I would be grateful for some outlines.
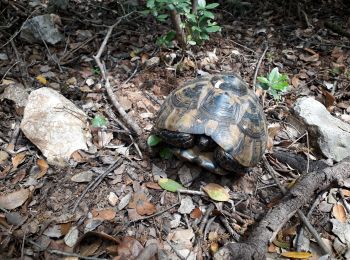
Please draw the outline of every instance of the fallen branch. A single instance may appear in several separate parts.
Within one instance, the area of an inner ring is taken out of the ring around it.
[[[116,23],[110,26],[104,39],[100,47],[96,56],[93,56],[101,72],[102,76],[105,81],[105,88],[108,95],[114,106],[117,110],[119,114],[126,123],[132,128],[135,133],[139,136],[143,133],[141,129],[133,119],[126,113],[124,109],[119,102],[113,92],[113,90],[110,84],[108,73],[104,65],[101,61],[100,59],[103,52],[105,48],[113,30],[122,20],[133,13],[133,12],[130,13],[124,16],[120,17]]]
[[[256,65],[253,81],[253,90],[255,93],[256,87],[256,85],[257,75],[263,59],[264,59],[266,53],[268,49],[268,45],[267,45],[264,50],[261,56],[258,61],[257,66]]]
[[[297,210],[310,201],[313,196],[328,188],[332,185],[341,185],[345,179],[350,178],[350,156],[334,166],[326,168],[322,170],[312,172],[304,175],[299,178],[296,183],[287,193],[277,206],[270,211],[265,216],[252,231],[249,236],[244,242],[236,243],[230,243],[226,245],[215,254],[214,259],[265,259],[265,255],[269,242],[273,241],[274,236],[281,227],[288,221],[290,217],[294,215]]]

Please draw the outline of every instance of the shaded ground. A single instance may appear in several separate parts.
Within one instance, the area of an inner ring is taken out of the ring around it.
[[[114,109],[103,91],[100,73],[93,58],[106,34],[106,25],[112,25],[121,13],[131,11],[132,6],[113,3],[103,9],[98,2],[81,5],[70,3],[69,9],[59,12],[61,28],[65,33],[66,41],[60,45],[47,47],[37,44],[28,44],[17,37],[9,41],[30,13],[22,4],[9,1],[9,5],[3,4],[1,24],[12,25],[8,28],[0,28],[2,52],[8,56],[0,61],[0,73],[4,79],[26,84],[27,88],[36,89],[43,85],[39,75],[48,80],[46,85],[59,91],[93,118],[97,113],[106,116],[111,123],[103,135],[96,130],[92,131],[96,152],[79,154],[68,168],[61,169],[53,167],[44,172],[38,160],[41,156],[40,151],[27,140],[21,132],[17,133],[23,112],[7,99],[1,101],[0,111],[1,179],[0,192],[2,196],[24,188],[29,189],[28,199],[21,206],[9,211],[3,208],[0,214],[0,228],[1,254],[4,259],[24,257],[28,259],[57,259],[64,252],[72,252],[87,256],[110,258],[116,255],[136,256],[145,246],[154,241],[168,254],[164,259],[176,258],[176,253],[186,255],[191,251],[190,260],[197,255],[209,258],[216,247],[233,240],[220,218],[220,213],[224,216],[236,235],[244,238],[257,220],[276,203],[281,194],[272,178],[260,165],[242,178],[215,176],[176,159],[164,160],[144,149],[141,158],[128,136],[112,116]],[[335,116],[350,115],[350,44],[349,39],[329,24],[334,24],[345,30],[350,28],[349,9],[341,0],[326,4],[312,3],[292,3],[288,1],[268,2],[253,1],[248,5],[238,2],[221,5],[216,12],[223,32],[211,36],[210,41],[202,46],[196,46],[185,52],[175,49],[161,49],[154,44],[157,34],[167,29],[151,19],[136,14],[122,21],[113,32],[103,58],[111,77],[111,83],[122,106],[144,131],[139,140],[145,140],[151,131],[155,114],[166,95],[182,83],[204,72],[234,71],[252,86],[257,62],[268,45],[267,51],[261,64],[258,75],[265,75],[275,67],[289,76],[291,88],[279,104],[267,95],[261,96],[269,123],[281,123],[281,129],[272,136],[274,146],[269,146],[270,153],[279,148],[286,148],[291,152],[308,153],[306,138],[289,135],[283,122],[296,98],[303,95],[316,96]],[[160,176],[178,180],[191,190],[200,190],[201,186],[212,182],[228,187],[233,203],[215,203],[216,209],[206,220],[203,216],[214,203],[207,196],[179,194],[163,191],[156,183]],[[335,249],[334,243],[336,236],[332,233],[330,221],[332,204],[328,210],[317,207],[309,220],[333,247],[333,251],[341,260],[346,250]],[[281,250],[295,251],[292,241],[296,234],[299,222],[295,216],[285,226],[269,249],[272,257],[277,257]],[[73,213],[74,205],[87,187],[86,182],[102,173],[120,157],[121,164],[93,190],[89,190]],[[286,186],[294,181],[298,173],[283,164],[270,160],[280,173],[280,181]],[[69,246],[67,233],[74,234],[76,229],[79,237],[91,230],[75,247]],[[195,209],[188,212],[172,206],[178,203],[193,204]],[[71,177],[86,171],[90,177],[79,182]],[[312,242],[306,250],[318,257],[317,245]],[[331,194],[327,192],[321,197],[329,202]],[[324,159],[313,150],[313,159]],[[153,57],[159,57],[159,62],[148,64]],[[195,232],[202,224],[204,235]],[[45,13],[45,9],[41,7],[35,15]],[[2,93],[7,86],[4,82],[0,87]],[[9,17],[18,12],[18,20]],[[349,190],[344,190],[344,195],[349,196]],[[343,116],[344,122],[350,118]],[[346,218],[350,212],[344,212]]]

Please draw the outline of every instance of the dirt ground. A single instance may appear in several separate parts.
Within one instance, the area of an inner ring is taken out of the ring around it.
[[[30,44],[22,40],[17,33],[28,17],[46,13],[45,7],[41,7],[33,14],[34,8],[25,1],[1,1],[0,54],[7,54],[0,61],[1,95],[9,84],[21,83],[30,91],[46,86],[58,91],[86,113],[90,120],[97,114],[103,115],[110,122],[104,130],[90,127],[93,149],[75,154],[68,167],[61,168],[47,164],[39,149],[26,138],[19,128],[23,115],[23,107],[6,98],[0,99],[0,201],[8,200],[12,209],[0,208],[0,258],[7,259],[133,259],[151,243],[156,243],[162,252],[157,258],[170,259],[210,259],[219,248],[229,241],[244,240],[262,217],[281,200],[282,192],[262,163],[253,168],[244,177],[214,175],[189,163],[185,163],[174,157],[166,161],[147,147],[146,141],[161,103],[170,92],[188,80],[206,72],[213,74],[224,71],[236,73],[252,87],[259,58],[263,57],[257,76],[265,76],[275,67],[288,75],[290,87],[278,102],[258,88],[269,125],[276,131],[269,131],[272,142],[268,144],[267,158],[279,174],[277,179],[287,188],[291,187],[301,173],[273,157],[274,152],[279,149],[306,157],[309,152],[312,160],[325,160],[316,150],[308,147],[305,136],[289,136],[285,121],[296,99],[301,96],[314,96],[334,115],[349,123],[350,108],[350,8],[345,1],[248,1],[221,1],[215,12],[223,31],[210,35],[210,40],[201,46],[193,46],[186,50],[161,48],[155,44],[156,38],[168,29],[151,18],[136,14],[124,19],[115,27],[101,58],[106,66],[115,95],[126,112],[142,128],[142,135],[134,137],[135,143],[119,122],[120,118],[105,92],[100,70],[93,59],[99,49],[108,29],[120,16],[132,10],[131,1],[122,6],[118,1],[92,2],[71,1],[68,8],[57,12],[60,30],[65,34],[65,41],[55,45]],[[332,232],[331,219],[345,217],[348,221],[350,213],[340,207],[338,214],[321,207],[322,202],[329,201],[332,190],[322,193],[321,200],[307,217],[338,259],[345,259],[346,249],[335,248],[337,236]],[[267,257],[279,260],[281,252],[296,252],[294,240],[300,229],[300,220],[295,215],[283,227],[269,247]],[[207,183],[216,183],[227,189],[231,198],[230,202],[216,202],[200,192]],[[160,176],[175,180],[195,193],[172,193],[161,188],[158,184]],[[310,234],[305,230],[304,251],[311,252],[310,259],[317,259],[322,253]],[[95,187],[86,187],[112,166],[116,167]],[[344,189],[345,202],[350,195],[350,189]],[[306,215],[313,202],[302,208]],[[18,19],[10,19],[15,13]]]

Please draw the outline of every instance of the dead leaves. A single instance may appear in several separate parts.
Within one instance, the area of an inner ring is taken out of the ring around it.
[[[346,212],[346,211],[343,205],[339,203],[338,203],[334,205],[332,211],[333,216],[339,221],[343,223],[345,223],[347,219]]]
[[[30,193],[29,189],[20,189],[20,190],[10,193],[9,194],[0,196],[0,207],[5,209],[10,210],[14,209],[24,204],[24,203],[29,197]]]
[[[143,216],[144,215],[150,215],[154,214],[157,210],[154,204],[150,202],[146,195],[142,192],[138,192],[134,194],[131,201],[130,201],[128,206],[132,209],[136,209],[136,211],[139,215]]]

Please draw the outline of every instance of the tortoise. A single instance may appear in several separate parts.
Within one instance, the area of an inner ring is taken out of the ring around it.
[[[159,110],[155,124],[154,133],[158,136],[168,145],[177,156],[188,161],[193,162],[211,172],[222,175],[230,173],[244,173],[259,162],[263,155],[267,144],[267,125],[265,115],[257,97],[248,87],[246,83],[234,74],[217,74],[198,78],[185,84],[171,93],[166,99]]]

